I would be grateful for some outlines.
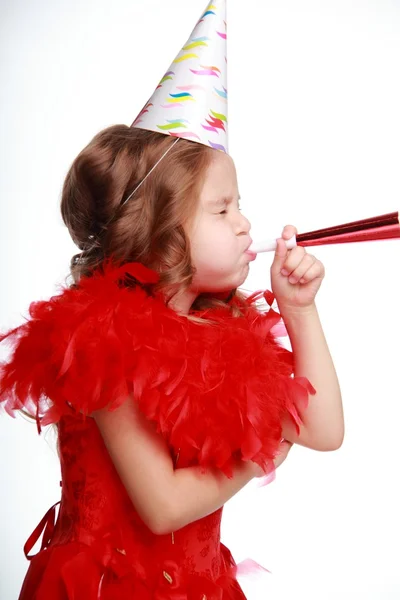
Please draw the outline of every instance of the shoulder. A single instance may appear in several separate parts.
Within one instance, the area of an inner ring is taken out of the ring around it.
[[[56,422],[64,414],[69,414],[74,410],[86,415],[111,403],[118,406],[130,392],[126,376],[138,362],[138,353],[162,332],[163,316],[167,310],[160,300],[150,296],[145,289],[145,284],[155,280],[156,275],[141,265],[129,264],[121,267],[108,266],[100,272],[91,277],[84,278],[77,286],[62,288],[60,293],[45,301],[32,302],[29,308],[29,316],[25,323],[2,336],[0,341],[6,340],[11,346],[12,352],[7,363],[3,363],[0,375],[0,403],[4,403],[10,412],[25,407],[43,416],[42,424]],[[129,288],[123,280],[128,275],[139,284]]]

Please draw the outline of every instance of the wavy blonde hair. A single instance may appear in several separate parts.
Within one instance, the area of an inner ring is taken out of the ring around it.
[[[194,273],[190,252],[190,243],[185,231],[185,226],[194,215],[198,203],[202,185],[215,151],[205,145],[181,139],[175,144],[176,138],[124,125],[114,125],[103,130],[82,150],[72,164],[64,182],[61,203],[61,215],[73,240],[82,251],[71,259],[70,272],[73,282],[72,287],[76,287],[83,276],[88,277],[107,258],[113,257],[121,264],[138,261],[160,273],[160,281],[155,287],[168,299],[190,287]],[[228,298],[223,299],[218,295],[205,294],[198,297],[192,308],[198,310],[224,305],[235,296],[239,301],[242,295],[233,289]],[[123,202],[140,183],[173,143],[174,146],[128,202],[121,206]],[[230,304],[234,313],[238,313],[237,302]]]

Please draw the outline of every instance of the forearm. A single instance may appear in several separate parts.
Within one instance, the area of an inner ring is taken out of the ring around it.
[[[219,469],[211,469],[202,474],[200,467],[191,467],[174,470],[172,485],[171,502],[173,507],[169,531],[176,531],[189,523],[200,519],[216,511],[255,477],[255,471],[249,462],[238,461],[233,470],[233,479],[228,479]]]
[[[215,511],[247,484],[253,478],[259,476],[260,467],[251,461],[236,461],[233,470],[233,479],[228,479],[219,469],[210,469],[202,473],[200,467],[193,467],[176,469],[169,447],[164,438],[156,432],[155,425],[147,420],[141,412],[136,402],[128,401],[112,412],[105,409],[100,410],[93,414],[106,447],[123,484],[140,517],[153,533],[162,535],[179,529],[190,522],[197,520]],[[279,455],[274,462],[277,466],[281,461]]]
[[[317,391],[316,395],[310,395],[308,408],[302,412],[304,428],[307,432],[310,444],[306,444],[321,450],[332,450],[341,446],[344,434],[344,422],[342,401],[340,388],[336,372],[315,304],[308,308],[288,311],[280,310],[288,332],[294,356],[294,374],[298,377],[306,377]]]

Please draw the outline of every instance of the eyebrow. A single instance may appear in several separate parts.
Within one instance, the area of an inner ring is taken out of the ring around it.
[[[225,202],[229,202],[233,200],[233,197],[222,197],[218,198],[214,198],[210,200],[207,201],[207,204],[210,205],[215,205],[224,204]],[[241,198],[240,194],[237,199],[238,201],[239,203],[241,199]]]

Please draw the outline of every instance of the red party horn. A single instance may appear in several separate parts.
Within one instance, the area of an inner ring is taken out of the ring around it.
[[[308,247],[322,245],[380,240],[400,238],[400,234],[399,211],[379,216],[370,218],[300,234],[285,242],[289,250],[297,245]],[[249,250],[255,253],[275,251],[277,244],[276,238],[253,243]]]

